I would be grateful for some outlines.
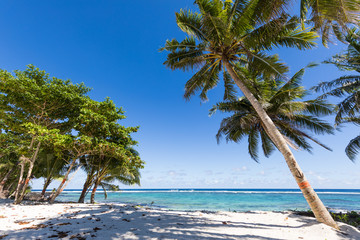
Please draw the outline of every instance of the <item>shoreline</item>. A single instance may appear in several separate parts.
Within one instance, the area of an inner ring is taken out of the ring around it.
[[[280,212],[270,211],[233,212],[220,211],[216,212],[210,211],[182,211],[159,208],[152,208],[144,206],[124,204],[110,204],[106,203],[96,204],[61,203],[49,204],[15,205],[9,202],[4,201],[0,202],[0,239],[107,239],[208,239],[212,240],[219,239],[325,239],[360,239],[360,231],[354,227],[338,222],[341,231],[337,231],[323,224],[319,223],[313,218],[298,215],[289,211]]]

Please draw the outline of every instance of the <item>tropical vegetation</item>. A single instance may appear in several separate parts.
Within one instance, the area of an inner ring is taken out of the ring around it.
[[[97,160],[107,159],[116,160],[116,166],[105,174],[106,179],[97,177],[95,187],[103,181],[111,179],[129,179],[129,184],[139,184],[139,175],[134,174],[142,168],[144,163],[140,158],[138,153],[134,154],[133,147],[138,143],[132,139],[131,134],[138,131],[138,127],[125,127],[119,124],[119,120],[124,119],[123,110],[119,108],[108,98],[101,102],[90,99],[87,93],[91,90],[83,84],[74,84],[69,81],[51,77],[44,71],[29,65],[25,71],[15,71],[14,74],[5,70],[0,70],[0,118],[1,130],[0,137],[1,141],[0,160],[0,188],[2,197],[14,197],[14,204],[20,204],[27,193],[31,179],[43,177],[45,181],[41,197],[45,198],[45,192],[50,183],[55,179],[61,179],[61,183],[48,199],[52,203],[71,180],[70,173],[79,170],[82,166],[81,159],[96,155]],[[92,167],[99,166],[98,162],[90,162]]]
[[[276,47],[289,47],[301,50],[310,49],[315,45],[316,33],[304,27],[304,20],[307,6],[313,9],[312,14],[316,29],[322,28],[322,17],[329,17],[321,11],[317,11],[311,1],[303,1],[302,18],[291,17],[285,11],[286,1],[269,1],[268,5],[261,1],[232,1],[210,0],[198,0],[194,2],[198,6],[200,13],[189,10],[180,10],[176,15],[176,21],[178,26],[187,36],[182,42],[175,39],[167,40],[165,45],[161,50],[168,51],[167,60],[163,63],[172,70],[179,69],[185,71],[197,71],[185,84],[185,92],[184,96],[187,100],[198,91],[202,100],[207,100],[207,92],[219,84],[222,75],[225,89],[224,100],[232,100],[236,98],[237,90],[234,85],[238,87],[249,102],[260,119],[263,126],[267,131],[268,136],[284,157],[288,166],[310,207],[314,212],[317,220],[335,228],[339,228],[305,177],[288,146],[288,142],[269,116],[261,102],[246,84],[252,80],[237,68],[244,66],[256,71],[258,75],[271,79],[284,78],[283,71],[287,67],[277,61],[277,57],[266,53]],[[344,23],[349,21],[338,16],[333,20]]]
[[[336,110],[335,123],[338,125],[348,123],[352,123],[356,125],[360,125],[360,103],[359,99],[360,95],[360,39],[360,32],[355,28],[351,29],[345,38],[345,39],[348,44],[347,50],[343,53],[335,55],[332,59],[324,62],[326,63],[335,65],[340,70],[349,72],[349,74],[328,82],[322,82],[312,89],[318,92],[324,92],[318,99],[324,99],[330,97],[338,97],[343,99],[337,104]],[[360,135],[351,140],[344,150],[350,160],[354,161],[360,150]]]
[[[282,135],[289,146],[296,150],[300,149],[311,152],[312,148],[307,139],[329,150],[329,148],[314,138],[308,131],[318,134],[333,134],[333,126],[317,117],[329,115],[333,112],[333,106],[320,99],[310,100],[302,100],[310,94],[301,84],[302,77],[305,71],[305,67],[299,71],[285,83],[279,79],[275,80],[261,78],[255,72],[245,68],[240,68],[243,74],[247,76],[246,85],[262,105],[264,109]],[[217,111],[232,114],[222,120],[217,136],[218,143],[223,136],[227,141],[240,142],[246,135],[248,139],[248,150],[251,157],[258,162],[259,158],[259,154],[258,150],[260,144],[265,157],[269,157],[272,152],[277,148],[274,142],[270,139],[268,131],[249,101],[244,96],[237,99],[218,103],[210,110],[210,116]]]

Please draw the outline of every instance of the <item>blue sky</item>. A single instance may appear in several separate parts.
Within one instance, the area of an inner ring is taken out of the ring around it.
[[[128,118],[121,123],[127,126],[140,126],[140,131],[132,136],[140,143],[137,148],[146,164],[145,168],[142,172],[142,188],[293,188],[297,187],[281,155],[277,152],[269,158],[261,157],[259,164],[251,160],[247,152],[247,141],[237,144],[222,142],[219,146],[214,138],[223,115],[219,114],[208,118],[208,110],[222,97],[222,87],[217,88],[209,93],[210,101],[202,104],[197,96],[187,103],[183,98],[184,84],[191,74],[167,69],[163,65],[166,55],[157,50],[164,45],[166,39],[176,38],[180,40],[185,36],[177,27],[175,21],[175,13],[181,8],[193,8],[193,0],[170,1],[164,0],[149,1],[141,0],[134,1],[112,0],[104,1],[82,0],[45,1],[47,0],[23,1],[2,0],[0,4],[0,27],[1,31],[0,46],[0,68],[8,70],[24,69],[27,64],[33,64],[59,78],[70,79],[74,82],[84,82],[87,86],[92,87],[91,97],[100,101],[108,96],[119,106],[123,107]],[[333,153],[315,146],[312,154],[300,151],[295,152],[295,156],[314,188],[360,188],[360,170],[359,161],[354,164],[344,155],[344,148],[351,138],[360,133],[357,127],[349,125],[333,136],[318,136],[317,138],[332,148]],[[291,49],[280,49],[273,51],[289,64],[292,74],[312,61],[323,61],[346,47],[343,45],[331,45],[329,50],[321,46],[313,50],[304,52]],[[304,86],[309,87],[321,81],[331,80],[344,73],[339,72],[332,66],[320,66],[307,72],[304,78]],[[67,188],[81,188],[84,174],[79,172],[72,183]],[[41,188],[41,180],[34,180],[33,188]]]

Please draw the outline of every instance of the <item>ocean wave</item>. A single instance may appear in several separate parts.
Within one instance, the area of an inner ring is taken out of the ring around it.
[[[117,191],[115,192],[126,193],[213,193],[234,194],[302,194],[302,192],[300,191],[240,191],[220,190],[208,190],[210,191],[204,190],[178,190],[172,189],[174,190],[125,190]],[[348,195],[360,195],[360,192],[332,192],[330,191],[326,192],[316,191],[318,195],[323,194],[332,194],[343,195],[341,194]]]
[[[109,193],[175,193],[200,193],[223,194],[301,194],[303,193],[299,190],[294,189],[292,190],[235,190],[216,190],[182,189],[158,189],[160,190],[155,189],[147,190],[142,189],[136,190],[124,189],[119,191],[106,191]],[[330,190],[315,190],[318,195],[330,194],[335,195],[360,195],[360,190],[346,190],[342,191],[338,189],[332,191]],[[72,189],[68,190],[64,190],[62,194],[80,193],[83,191],[76,189]],[[100,193],[104,191],[100,189],[96,192]],[[35,192],[39,192],[42,190],[31,190]]]

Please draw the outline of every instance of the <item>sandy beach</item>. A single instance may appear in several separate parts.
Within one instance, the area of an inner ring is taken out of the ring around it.
[[[317,223],[315,219],[296,215],[290,212],[250,212],[242,213],[234,212],[176,211],[164,209],[155,209],[139,206],[120,204],[84,204],[64,203],[36,205],[14,205],[9,202],[1,202],[0,207],[0,239],[127,239],[206,239],[210,240],[221,239],[324,239],[360,239],[360,231],[353,227],[345,224],[339,223],[341,231],[337,231],[323,224]]]

